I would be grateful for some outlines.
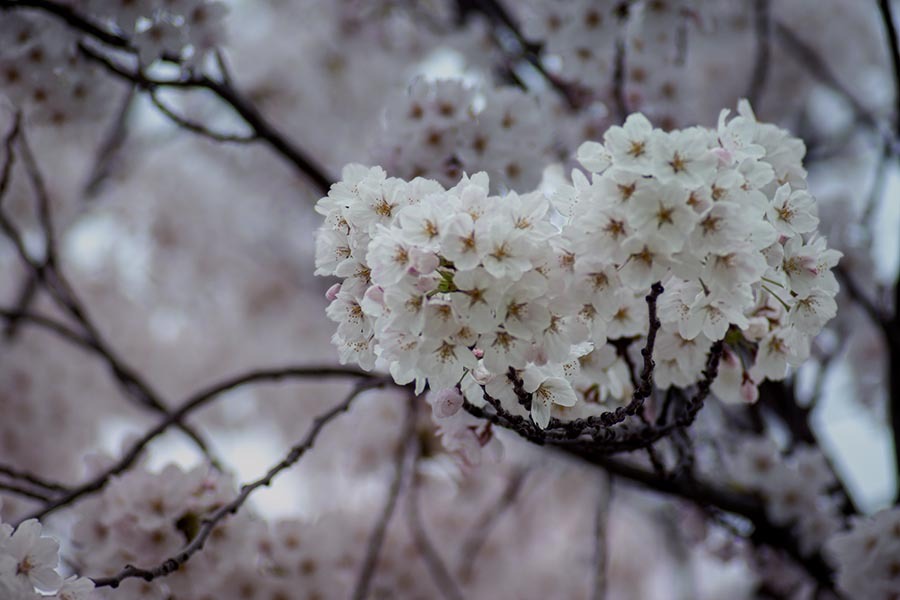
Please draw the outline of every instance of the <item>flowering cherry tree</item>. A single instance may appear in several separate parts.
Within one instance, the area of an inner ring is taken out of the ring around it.
[[[900,135],[900,55],[893,2],[844,0],[616,0],[436,1],[0,0],[0,600],[87,599],[566,598],[900,598],[900,305],[897,182]]]

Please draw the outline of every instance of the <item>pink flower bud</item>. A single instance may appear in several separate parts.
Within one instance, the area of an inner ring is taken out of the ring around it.
[[[751,378],[747,372],[744,372],[740,392],[741,399],[748,404],[754,404],[758,399],[759,395],[758,384]]]
[[[727,166],[732,164],[734,159],[732,153],[728,150],[724,148],[716,148],[711,151],[718,159],[720,166]]]
[[[753,317],[753,318],[748,319],[749,326],[743,331],[743,335],[747,340],[757,342],[767,335],[769,331],[769,321],[764,317]]]
[[[326,292],[325,296],[328,301],[334,301],[340,291],[342,286],[340,283],[336,283],[329,288]]]
[[[463,405],[463,395],[455,388],[446,388],[430,395],[429,400],[431,404],[434,417],[438,419],[447,418],[457,413]]]
[[[382,306],[384,305],[384,290],[379,286],[373,285],[367,289],[364,295],[365,299],[375,304]]]
[[[473,348],[472,351],[476,359],[480,359],[484,357],[484,352],[482,349],[478,348]]]
[[[418,248],[413,248],[409,251],[410,269],[410,273],[426,275],[432,273],[439,266],[440,261],[436,253],[424,251]]]

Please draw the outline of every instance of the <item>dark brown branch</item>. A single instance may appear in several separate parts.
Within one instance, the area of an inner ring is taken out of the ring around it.
[[[852,301],[858,305],[866,314],[869,318],[885,335],[889,334],[889,325],[890,317],[870,299],[866,293],[858,286],[852,276],[843,266],[839,264],[834,269],[834,273]]]
[[[111,577],[93,579],[95,587],[109,587],[116,588],[125,580],[131,578],[140,578],[147,581],[166,576],[177,570],[195,554],[202,550],[206,542],[217,526],[229,516],[236,513],[243,506],[254,491],[262,487],[268,487],[277,475],[297,463],[307,451],[311,449],[324,426],[341,414],[347,412],[355,398],[364,391],[382,385],[377,379],[359,383],[344,400],[325,413],[315,418],[311,427],[302,441],[293,447],[285,458],[268,470],[264,476],[252,482],[242,485],[239,494],[230,502],[224,505],[202,520],[199,530],[186,546],[175,555],[156,567],[146,569],[128,565],[117,574]]]
[[[471,577],[476,559],[493,529],[503,514],[514,505],[522,489],[523,484],[529,472],[525,467],[516,470],[508,480],[504,490],[494,503],[484,512],[470,529],[471,533],[466,538],[461,546],[460,554],[459,569],[462,578],[466,580]]]
[[[900,136],[900,44],[898,44],[898,39],[897,26],[893,14],[890,0],[879,0],[878,6],[888,42],[890,59],[893,73],[893,78],[896,109],[894,127],[895,125],[895,135]]]
[[[544,65],[541,55],[541,47],[525,38],[520,28],[500,0],[456,0],[457,11],[460,21],[464,21],[469,14],[476,13],[483,15],[494,27],[500,26],[508,31],[514,39],[518,47],[518,59],[523,59],[529,63],[560,96],[571,110],[578,110],[583,104],[585,94],[572,83],[563,81],[548,71]],[[503,44],[497,39],[497,45],[503,49]]]
[[[132,83],[123,97],[115,118],[110,125],[98,150],[91,173],[84,188],[84,198],[89,199],[97,195],[110,174],[117,156],[126,141],[129,117],[134,106],[135,92],[135,87]]]
[[[773,21],[773,30],[784,47],[796,57],[813,77],[839,94],[848,104],[861,122],[871,128],[878,130],[878,121],[869,111],[837,77],[826,62],[818,53],[787,26],[777,21]]]
[[[407,458],[412,452],[418,442],[415,438],[416,412],[416,397],[410,393],[408,407],[404,424],[394,454],[394,463],[395,473],[390,484],[384,505],[371,532],[366,545],[366,552],[360,568],[352,596],[353,600],[364,600],[368,597],[369,587],[377,569],[381,549],[383,545],[389,523],[395,513],[406,470]]]
[[[407,524],[414,543],[432,578],[437,588],[446,600],[463,600],[464,596],[459,587],[447,568],[445,562],[429,539],[421,514],[419,480],[415,469],[419,456],[421,442],[417,441],[415,445],[416,455],[416,462],[413,467],[407,499],[406,508]]]
[[[613,491],[613,479],[607,475],[603,479],[595,512],[594,538],[595,544],[595,571],[592,592],[591,596],[592,600],[604,600],[606,597],[610,548],[609,541],[609,528]]]
[[[771,56],[771,19],[770,10],[771,0],[755,0],[753,9],[754,13],[754,27],[757,44],[753,70],[746,96],[756,110],[757,109],[764,91],[770,68]]]
[[[308,178],[324,195],[329,190],[332,180],[321,166],[268,122],[250,101],[234,87],[229,74],[223,70],[221,82],[202,75],[192,75],[186,79],[174,81],[156,81],[143,75],[140,70],[134,71],[118,66],[110,59],[80,43],[79,47],[83,54],[105,66],[112,73],[139,86],[143,90],[148,91],[158,86],[174,86],[186,88],[207,89],[231,107],[246,123],[254,133],[254,137],[264,141]],[[58,18],[75,30],[84,34],[92,39],[115,49],[135,54],[135,47],[129,39],[100,27],[67,6],[47,0],[0,0],[0,11],[19,9],[35,9]]]
[[[229,390],[252,383],[277,381],[290,378],[310,378],[321,379],[337,377],[360,378],[366,380],[368,387],[378,387],[386,384],[387,380],[357,370],[329,367],[320,367],[310,366],[256,371],[234,377],[221,383],[215,384],[191,396],[180,405],[178,409],[170,413],[155,426],[150,429],[129,447],[128,451],[115,463],[91,479],[78,486],[74,487],[66,494],[46,505],[28,517],[39,519],[86,496],[99,491],[105,486],[111,477],[121,474],[134,464],[148,444],[168,429],[192,413]]]
[[[0,11],[36,9],[47,13],[60,19],[72,28],[115,48],[124,49],[134,49],[128,40],[93,23],[70,8],[63,4],[46,0],[0,0]]]
[[[0,481],[0,490],[18,495],[27,498],[41,502],[48,502],[52,497],[45,492],[37,491],[15,483]]]
[[[333,180],[325,174],[325,170],[267,121],[253,104],[234,87],[226,81],[217,81],[205,75],[192,75],[186,78],[161,80],[149,77],[139,70],[133,70],[118,64],[112,59],[84,44],[80,44],[79,48],[86,57],[105,67],[108,71],[136,85],[142,90],[149,92],[161,88],[202,89],[210,91],[237,113],[253,132],[253,137],[264,141],[309,178],[322,194],[327,193]]]
[[[224,143],[251,143],[259,139],[256,134],[237,134],[225,133],[214,131],[202,124],[197,123],[179,115],[162,101],[155,89],[148,92],[152,102],[162,114],[168,118],[177,125],[182,128],[217,142]]]
[[[39,288],[38,281],[34,274],[29,272],[25,274],[20,285],[20,289],[15,302],[15,308],[10,312],[15,313],[21,313],[26,312],[34,299]],[[8,318],[4,331],[4,336],[8,339],[13,339],[18,332],[20,321],[18,317],[14,317]]]
[[[67,492],[69,488],[59,483],[53,482],[30,473],[4,464],[0,464],[0,474],[4,475],[8,477],[26,482],[31,485],[42,488],[50,492]]]
[[[55,302],[72,316],[85,332],[85,338],[95,352],[104,358],[114,377],[127,394],[143,406],[164,414],[168,414],[165,405],[148,384],[144,382],[130,366],[126,365],[103,339],[60,268],[57,258],[57,249],[49,197],[43,177],[23,132],[18,128],[18,117],[7,142],[8,155],[0,182],[0,228],[11,240],[21,260],[30,270],[32,275],[49,291]],[[30,255],[20,232],[2,206],[3,194],[10,178],[13,159],[13,141],[17,141],[24,166],[35,193],[40,224],[44,234],[44,257],[40,261]],[[178,422],[177,427],[183,430],[214,465],[218,464],[201,435],[188,425]],[[19,313],[10,310],[6,318],[18,318]],[[62,333],[59,327],[57,333]],[[70,336],[64,336],[74,341]]]
[[[653,491],[687,500],[701,507],[711,507],[743,517],[750,521],[754,528],[750,538],[755,544],[767,546],[785,552],[812,577],[821,588],[835,593],[831,570],[819,552],[806,557],[800,550],[796,536],[787,528],[775,526],[767,518],[763,503],[756,498],[733,493],[700,481],[671,478],[661,478],[649,471],[619,460],[585,454],[575,449],[566,450],[589,463],[604,469],[616,477],[633,482]]]

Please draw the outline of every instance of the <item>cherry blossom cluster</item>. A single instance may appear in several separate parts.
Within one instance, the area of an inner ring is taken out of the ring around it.
[[[879,512],[869,517],[857,517],[853,518],[849,529],[834,536],[828,541],[826,548],[831,558],[837,567],[837,586],[848,597],[857,598],[888,599],[896,597],[897,590],[900,590],[900,507],[893,507]]]
[[[215,0],[84,0],[84,12],[119,30],[131,39],[136,47],[141,64],[146,66],[163,57],[197,64],[224,39],[224,27],[223,18],[227,11],[226,4]]]
[[[729,475],[735,485],[742,489],[757,494],[764,500],[766,512],[770,520],[776,525],[792,527],[799,541],[801,552],[811,554],[820,550],[825,542],[842,528],[843,522],[838,498],[832,494],[835,483],[835,477],[822,452],[814,447],[800,445],[785,457],[772,439],[763,437],[743,440],[729,458]]]
[[[196,535],[204,517],[232,499],[236,492],[230,478],[201,466],[186,472],[173,464],[156,473],[139,467],[113,479],[100,495],[90,498],[78,506],[71,538],[74,550],[70,559],[79,572],[97,576],[111,576],[127,564],[150,566],[160,564],[175,554]],[[162,599],[173,596],[199,598],[210,589],[201,573],[228,572],[243,562],[255,565],[256,542],[262,525],[243,511],[216,527],[203,549],[175,573],[163,579],[146,582],[139,580],[125,580],[120,588],[127,597]]]
[[[573,185],[562,186],[550,200],[541,192],[491,197],[486,173],[464,178],[449,190],[432,180],[388,178],[382,169],[351,166],[316,208],[326,218],[317,240],[317,274],[344,278],[329,291],[328,316],[339,324],[334,338],[344,362],[389,369],[397,382],[435,390],[460,386],[470,401],[481,404],[483,392],[517,406],[511,368],[533,397],[531,419],[545,428],[553,406],[575,407],[579,397],[621,401],[631,390],[619,353],[606,341],[639,338],[649,330],[645,298],[653,282],[663,282],[666,291],[659,300],[660,344],[656,349],[658,385],[686,387],[699,380],[711,343],[726,339],[733,354],[749,362],[720,391],[723,399],[756,397],[741,385],[785,378],[788,366],[807,358],[809,341],[836,312],[837,283],[830,270],[840,258],[815,231],[818,221],[814,200],[805,189],[804,144],[773,125],[759,124],[745,101],[733,120],[723,110],[717,130],[694,128],[666,133],[636,113],[604,135],[604,143],[586,142],[577,155],[592,177],[573,171]]]
[[[85,578],[71,577],[64,580],[58,571],[59,559],[59,544],[55,539],[42,535],[42,524],[33,518],[21,523],[15,528],[0,521],[0,596],[5,600],[37,600],[41,599],[64,600],[89,600],[95,598],[93,582]]]
[[[0,16],[0,107],[5,101],[24,112],[32,122],[59,125],[72,121],[76,116],[101,114],[107,88],[97,66],[89,63],[76,50],[76,36],[66,27],[51,19],[14,12],[4,12]]]
[[[539,182],[543,167],[549,163],[552,146],[551,127],[535,98],[516,88],[488,88],[481,91],[456,79],[433,81],[418,79],[411,86],[406,96],[389,105],[383,131],[379,137],[372,158],[390,174],[405,179],[422,176],[432,178],[447,186],[455,183],[463,172],[486,171],[493,182],[515,190],[533,189]]]
[[[108,92],[101,67],[87,59],[78,50],[79,33],[56,20],[43,15],[18,11],[4,11],[0,20],[0,95],[27,114],[35,122],[59,125],[70,122],[77,116],[102,116]],[[195,66],[223,40],[225,7],[223,2],[205,0],[80,0],[68,4],[81,15],[131,41],[141,66],[148,66],[162,57]]]

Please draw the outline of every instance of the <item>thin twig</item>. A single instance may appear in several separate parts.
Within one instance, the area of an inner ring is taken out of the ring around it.
[[[14,479],[18,479],[51,492],[67,492],[69,488],[59,483],[53,482],[33,474],[5,464],[0,464],[0,474]]]
[[[898,37],[897,26],[893,14],[890,0],[879,0],[878,7],[885,30],[885,34],[888,40],[890,57],[893,74],[893,78],[896,108],[895,121],[895,134],[900,137],[900,44],[898,44]]]
[[[514,505],[522,489],[523,484],[530,471],[526,468],[518,468],[509,478],[503,491],[494,503],[487,508],[471,528],[469,534],[461,545],[459,567],[459,571],[464,580],[468,580],[472,574],[475,562],[489,535],[503,514]]]
[[[96,476],[80,485],[74,487],[66,494],[41,508],[28,517],[39,519],[87,495],[100,491],[111,478],[122,473],[133,465],[149,443],[168,429],[192,413],[228,391],[251,383],[276,381],[289,378],[313,378],[320,379],[336,377],[362,378],[368,382],[369,387],[378,387],[386,384],[387,380],[357,370],[328,367],[314,367],[291,367],[282,369],[260,370],[237,376],[213,385],[194,394],[182,403],[178,409],[170,413],[133,443],[120,459]]]
[[[33,273],[28,272],[24,275],[15,304],[15,308],[10,312],[19,313],[26,312],[34,299],[39,288],[38,281]],[[20,322],[17,317],[8,318],[4,331],[4,335],[7,339],[11,339],[15,338],[18,332]]]
[[[143,406],[163,414],[168,414],[168,410],[158,394],[128,365],[122,360],[104,340],[61,269],[57,256],[57,248],[49,196],[41,171],[30,149],[23,131],[18,128],[18,118],[8,141],[8,156],[0,182],[0,228],[11,240],[22,262],[30,269],[31,273],[46,289],[57,304],[71,315],[85,332],[85,337],[97,354],[104,358],[115,379],[127,394]],[[36,197],[40,224],[44,235],[44,255],[42,260],[31,257],[22,235],[2,206],[3,193],[7,185],[13,159],[12,144],[16,138],[22,161]],[[177,423],[178,427],[188,435],[215,467],[220,463],[211,453],[209,446],[200,434],[187,424]],[[16,318],[17,313],[12,310],[9,316]]]
[[[395,473],[391,483],[382,509],[368,539],[365,556],[361,565],[352,596],[353,600],[364,600],[368,597],[369,587],[377,569],[380,552],[384,542],[388,526],[396,510],[405,472],[406,457],[409,453],[409,445],[415,443],[414,434],[416,421],[414,408],[416,400],[414,396],[410,395],[409,406],[401,433],[394,455],[394,463]]]
[[[610,513],[613,491],[613,478],[604,472],[598,496],[595,513],[594,539],[595,543],[595,558],[594,565],[595,569],[593,587],[591,596],[592,600],[604,600],[606,596],[608,575],[609,553],[609,533]]]
[[[839,94],[851,107],[859,120],[867,126],[878,130],[878,121],[856,97],[837,77],[826,62],[818,53],[787,26],[777,21],[773,21],[773,30],[781,44],[796,57],[813,77]]]
[[[267,121],[249,99],[238,91],[231,81],[230,75],[224,70],[222,81],[216,81],[204,75],[191,75],[188,79],[165,81],[156,81],[145,76],[139,69],[135,72],[120,66],[104,55],[80,43],[79,48],[86,57],[96,61],[118,76],[137,85],[143,90],[149,90],[156,86],[207,89],[228,105],[241,117],[254,133],[256,138],[267,142],[269,146],[300,171],[324,194],[329,190],[332,180],[320,165]],[[134,44],[127,38],[104,28],[84,17],[66,5],[48,0],[0,0],[0,11],[20,9],[35,9],[60,19],[72,28],[105,45],[134,55],[136,51]],[[175,58],[165,57],[168,61],[182,66]]]
[[[754,108],[758,108],[769,74],[771,58],[771,23],[770,10],[771,0],[755,0],[753,8],[754,16],[754,26],[757,46],[752,75],[746,96]]]
[[[171,574],[189,561],[192,556],[202,550],[204,545],[217,526],[223,522],[228,516],[236,513],[246,502],[254,491],[262,487],[268,487],[277,475],[297,463],[307,451],[311,449],[324,426],[341,414],[348,411],[352,403],[362,392],[382,384],[376,380],[372,380],[359,383],[344,400],[326,412],[315,418],[311,427],[302,441],[293,447],[285,458],[270,468],[265,475],[254,481],[241,486],[239,494],[230,502],[222,506],[203,519],[196,535],[174,556],[155,567],[146,569],[128,565],[113,577],[93,579],[95,587],[109,587],[116,588],[125,580],[131,578],[140,578],[148,581]]]
[[[226,143],[251,143],[259,139],[256,134],[237,134],[225,133],[214,131],[202,124],[190,120],[178,114],[161,100],[156,90],[149,90],[149,95],[152,102],[160,112],[180,127],[187,130],[217,142]]]
[[[796,536],[790,529],[773,525],[766,515],[764,507],[758,498],[739,494],[696,480],[685,480],[673,478],[660,478],[654,473],[620,460],[586,454],[574,449],[566,449],[571,453],[617,477],[636,483],[648,489],[687,500],[701,507],[711,507],[747,518],[755,527],[749,539],[755,544],[767,546],[784,551],[813,578],[820,587],[836,595],[832,578],[832,571],[820,553],[806,555],[800,550]]]
[[[34,500],[42,502],[47,502],[51,500],[51,496],[44,492],[37,491],[15,483],[0,481],[0,491],[8,492]]]
[[[442,557],[430,540],[422,518],[420,502],[420,484],[415,467],[420,455],[419,453],[421,442],[417,439],[414,445],[416,455],[411,477],[406,506],[407,523],[415,545],[429,572],[437,588],[446,600],[463,600],[464,596],[457,583],[451,575]]]
[[[853,277],[843,266],[839,264],[834,269],[834,273],[852,301],[858,305],[866,314],[872,322],[875,325],[886,334],[888,333],[887,329],[890,318],[882,309],[878,307],[856,283]]]
[[[117,155],[123,146],[127,138],[129,117],[133,108],[136,95],[134,84],[130,84],[127,91],[123,97],[115,118],[112,122],[97,152],[93,167],[84,188],[83,194],[86,200],[96,196],[111,173]]]

